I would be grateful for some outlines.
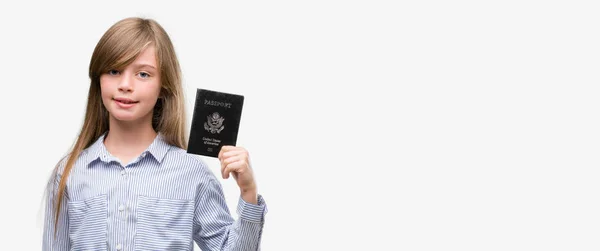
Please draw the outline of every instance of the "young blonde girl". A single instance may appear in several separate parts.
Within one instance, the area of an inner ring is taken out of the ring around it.
[[[203,250],[259,250],[266,208],[265,202],[258,193],[247,151],[242,147],[224,146],[219,153],[222,177],[226,179],[231,175],[235,178],[241,193],[237,210],[240,218],[234,221],[225,202],[221,184],[203,161],[186,153],[184,94],[181,83],[180,69],[173,46],[165,30],[153,19],[127,18],[116,23],[107,30],[96,46],[92,56],[89,69],[90,85],[84,122],[79,135],[71,151],[58,163],[48,184],[48,201],[46,207],[43,242],[43,250],[193,250],[194,241]]]

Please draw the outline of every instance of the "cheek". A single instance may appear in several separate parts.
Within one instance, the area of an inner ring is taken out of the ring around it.
[[[108,96],[108,91],[107,91],[108,89],[105,81],[102,81],[102,78],[100,81],[100,90],[101,96],[103,100]]]
[[[158,100],[160,93],[160,88],[159,88],[153,92],[152,95],[153,106],[158,102]]]
[[[158,98],[160,94],[161,88],[160,83],[153,83],[152,87],[149,87],[147,90],[147,95],[148,97],[153,99],[154,100],[158,99]]]
[[[101,98],[102,102],[105,107],[110,103],[112,99],[111,86],[111,82],[106,80],[101,77],[100,80],[100,90]]]

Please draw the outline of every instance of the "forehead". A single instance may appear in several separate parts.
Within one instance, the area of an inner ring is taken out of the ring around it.
[[[157,60],[155,47],[154,45],[150,45],[148,46],[142,50],[132,63],[132,65],[137,65],[142,64],[151,66],[155,68],[157,68]]]

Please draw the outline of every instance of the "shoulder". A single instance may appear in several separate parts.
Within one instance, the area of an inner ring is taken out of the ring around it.
[[[58,184],[59,183],[63,173],[66,166],[66,161],[67,163],[69,156],[70,158],[70,154],[64,154],[58,161],[55,165],[52,171],[50,176],[47,181],[47,187],[48,189],[52,188]]]
[[[53,172],[53,177],[54,177],[59,180],[65,170],[70,157],[72,153],[70,152],[61,157],[55,165]],[[77,165],[80,160],[84,157],[86,153],[84,149],[79,155],[73,162],[72,165],[74,165],[72,168],[76,165]]]
[[[54,173],[56,176],[60,176],[63,173],[66,166],[68,160],[71,155],[70,153],[63,155],[56,164],[54,169]]]
[[[53,190],[57,189],[65,171],[69,160],[73,152],[68,152],[59,158],[51,172],[49,177],[47,179],[47,189]],[[71,171],[80,163],[80,162],[85,155],[85,151],[84,149],[72,163]],[[70,174],[68,178],[70,180]]]
[[[175,166],[179,169],[185,170],[192,175],[197,175],[204,178],[215,178],[206,162],[196,155],[190,154],[184,149],[177,147],[172,146],[170,150],[164,160],[167,163],[172,166]]]

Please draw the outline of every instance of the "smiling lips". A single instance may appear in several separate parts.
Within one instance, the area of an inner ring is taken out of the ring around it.
[[[122,108],[129,108],[133,106],[138,103],[139,103],[139,101],[135,101],[130,99],[124,98],[113,98],[113,99],[117,104],[118,105]]]

